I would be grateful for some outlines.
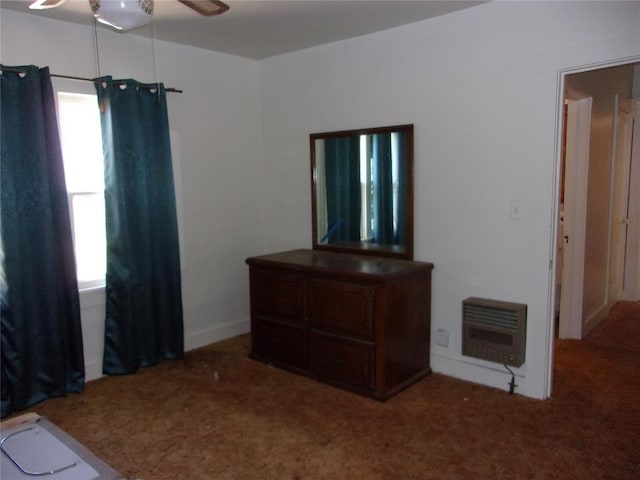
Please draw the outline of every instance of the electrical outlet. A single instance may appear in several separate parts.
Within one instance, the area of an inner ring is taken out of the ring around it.
[[[439,328],[438,328],[436,332],[436,338],[435,340],[436,344],[441,346],[448,347],[449,343],[449,331],[445,329]]]

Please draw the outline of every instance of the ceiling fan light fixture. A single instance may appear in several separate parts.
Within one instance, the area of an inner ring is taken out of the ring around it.
[[[53,8],[60,6],[66,2],[66,0],[35,0],[31,2],[28,8],[35,10],[41,10]]]
[[[202,15],[207,16],[219,15],[229,10],[229,5],[221,1],[213,0],[178,0],[182,3],[186,5]]]
[[[151,22],[152,18],[154,4],[153,0],[89,0],[90,5],[95,19],[99,22],[122,32],[134,29],[145,25]]]

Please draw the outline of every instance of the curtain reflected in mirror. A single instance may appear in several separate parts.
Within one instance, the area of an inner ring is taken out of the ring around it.
[[[413,126],[407,125],[311,135],[311,147],[313,186],[313,206],[314,248],[341,251],[350,251],[412,259],[412,154]]]

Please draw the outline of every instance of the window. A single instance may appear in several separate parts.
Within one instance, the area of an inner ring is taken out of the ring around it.
[[[75,251],[78,281],[80,290],[104,285],[106,268],[106,245],[103,160],[100,116],[96,95],[72,93],[58,91],[58,113],[61,142]]]

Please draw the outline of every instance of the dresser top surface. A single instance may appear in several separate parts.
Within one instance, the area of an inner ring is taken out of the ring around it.
[[[361,255],[328,252],[304,249],[298,249],[248,258],[246,262],[250,265],[271,265],[276,266],[280,264],[284,266],[306,269],[347,272],[356,274],[375,275],[390,275],[404,273],[414,270],[433,269],[433,264],[429,263]]]

